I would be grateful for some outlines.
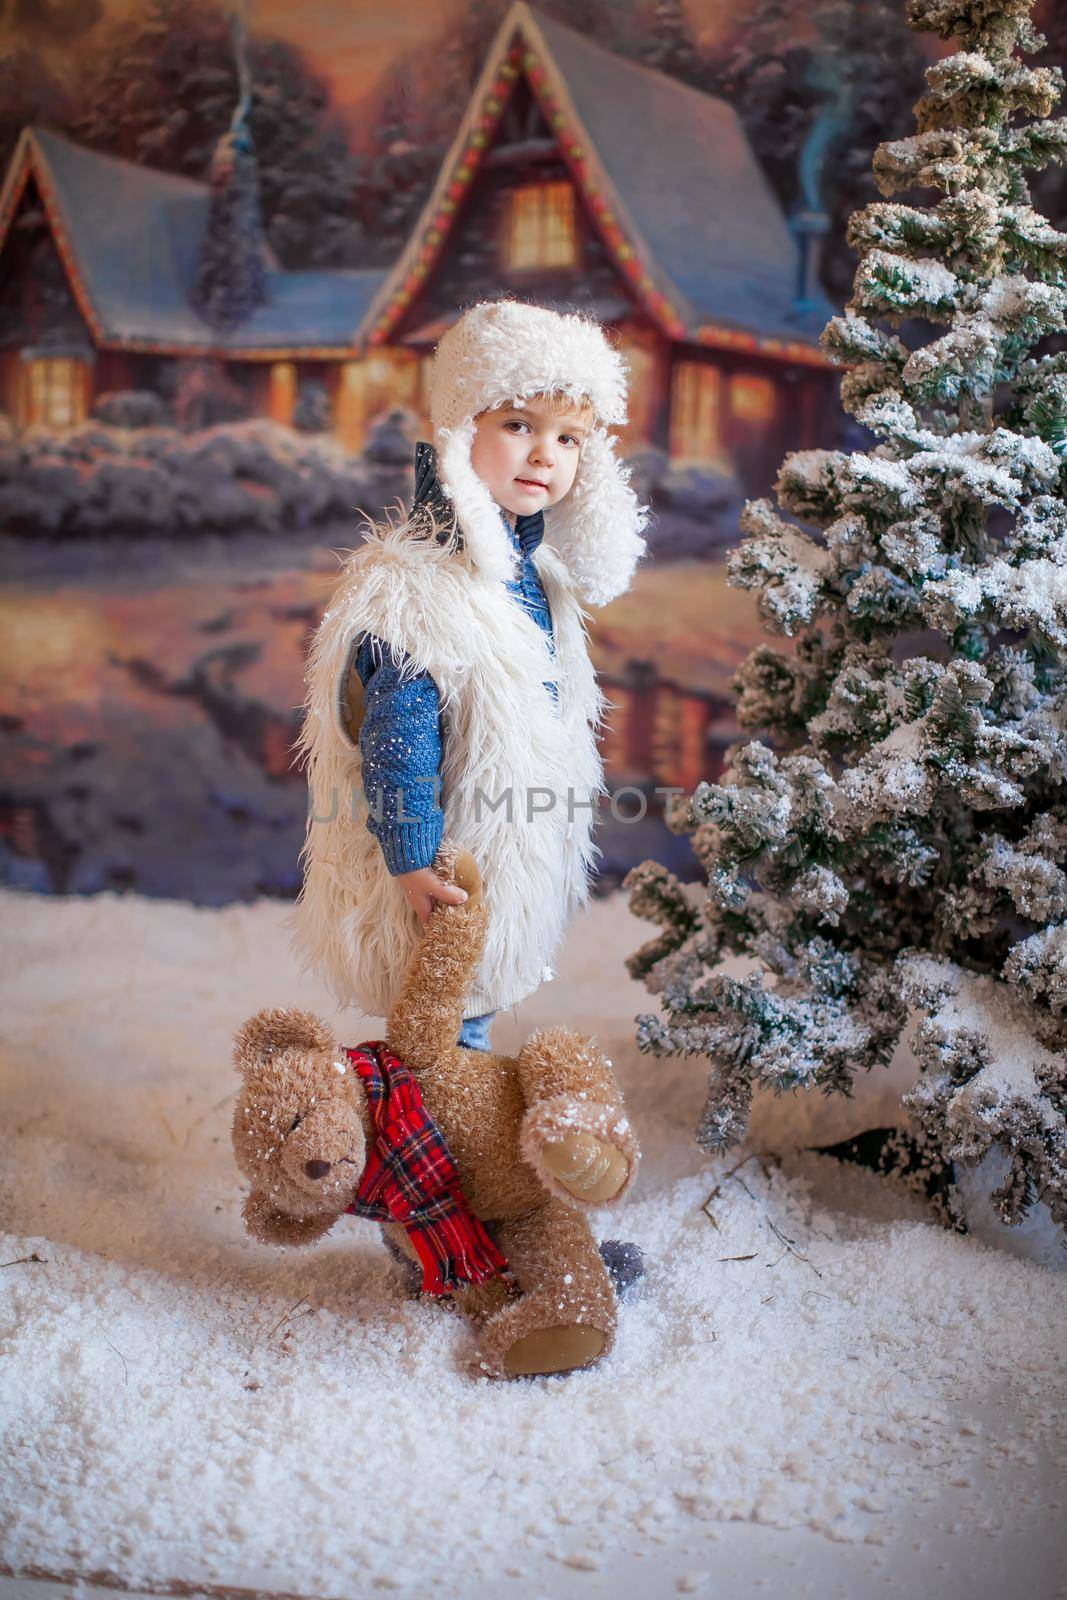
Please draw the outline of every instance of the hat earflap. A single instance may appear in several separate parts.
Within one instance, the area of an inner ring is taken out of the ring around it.
[[[545,511],[545,538],[558,552],[571,575],[582,599],[595,606],[602,606],[626,590],[648,545],[641,535],[649,520],[649,509],[641,504],[629,484],[630,468],[616,458],[616,442],[601,425],[591,431],[583,445],[574,484],[562,501]]]
[[[516,575],[517,558],[501,513],[484,482],[476,474],[472,465],[472,451],[476,430],[475,420],[471,419],[452,428],[438,428],[436,435],[439,480],[454,507],[468,557],[475,575],[488,582],[509,581]]]

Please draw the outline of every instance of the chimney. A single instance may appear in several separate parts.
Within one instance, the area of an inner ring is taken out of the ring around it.
[[[793,317],[799,322],[825,317],[826,305],[819,277],[825,238],[831,225],[823,203],[822,187],[826,158],[835,141],[847,131],[854,102],[854,85],[838,40],[836,47],[826,31],[832,19],[829,15],[824,21],[822,44],[814,49],[802,74],[805,86],[819,93],[818,107],[798,153],[799,202],[789,222],[797,242],[798,265]]]
[[[201,245],[191,303],[205,321],[222,333],[241,323],[266,299],[265,244],[261,213],[258,168],[250,129],[251,89],[243,18],[236,12],[233,18],[234,46],[238,69],[240,93],[229,130],[220,138],[213,155],[210,174],[211,192],[207,226]]]
[[[820,281],[820,270],[824,241],[830,226],[829,218],[823,210],[801,207],[791,216],[791,227],[797,242],[797,274],[794,304],[794,314],[798,322],[825,315],[825,298]]]

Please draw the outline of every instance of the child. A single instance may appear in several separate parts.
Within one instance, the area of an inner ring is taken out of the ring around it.
[[[434,446],[419,444],[412,513],[399,525],[373,526],[349,560],[312,644],[301,746],[307,757],[310,794],[304,885],[292,922],[296,951],[328,981],[340,1004],[355,1003],[368,1015],[386,1017],[433,901],[460,902],[464,892],[440,879],[431,866],[444,833],[470,850],[482,871],[491,924],[459,1042],[488,1050],[488,1024],[497,1010],[515,1005],[553,973],[549,964],[572,914],[587,899],[595,806],[605,786],[595,737],[605,706],[588,656],[583,604],[602,605],[626,589],[643,551],[647,510],[639,505],[605,428],[625,422],[626,367],[595,321],[503,299],[474,306],[443,336],[430,379]]]

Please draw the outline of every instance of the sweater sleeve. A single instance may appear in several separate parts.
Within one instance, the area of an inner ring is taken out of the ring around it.
[[[424,672],[400,679],[400,668],[394,664],[387,646],[370,633],[362,638],[354,662],[365,691],[365,711],[359,735],[365,799],[368,808],[367,827],[380,843],[390,874],[397,875],[432,865],[444,832],[444,813],[438,802],[442,756],[440,696],[433,678]]]

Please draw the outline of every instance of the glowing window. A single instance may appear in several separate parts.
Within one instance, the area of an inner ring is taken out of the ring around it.
[[[515,270],[569,267],[577,265],[577,240],[574,190],[569,181],[562,181],[525,185],[509,194],[506,233],[506,265]]]
[[[28,374],[29,396],[29,420],[33,423],[56,429],[71,428],[84,420],[88,412],[88,368],[86,363],[77,359],[53,357],[30,360]]]
[[[621,330],[618,347],[628,367],[629,387],[628,403],[629,423],[619,431],[620,446],[624,453],[632,452],[652,439],[658,368],[657,354],[653,339],[642,331],[628,326]]]
[[[297,388],[297,375],[295,363],[290,362],[277,362],[271,365],[270,374],[268,412],[273,421],[289,426],[292,422],[296,402]]]
[[[720,408],[721,396],[721,372],[716,366],[683,360],[675,366],[672,383],[670,454],[672,459],[692,464],[722,466],[726,464],[721,432]]]
[[[395,407],[418,409],[419,362],[411,351],[388,348],[374,351],[363,359],[344,363],[341,368],[336,392],[334,424],[336,433],[348,449],[357,452],[363,448],[369,429],[376,419]]]
[[[733,416],[746,422],[761,423],[770,421],[775,415],[777,399],[775,386],[772,380],[766,377],[750,373],[737,373],[730,378],[730,409]]]

